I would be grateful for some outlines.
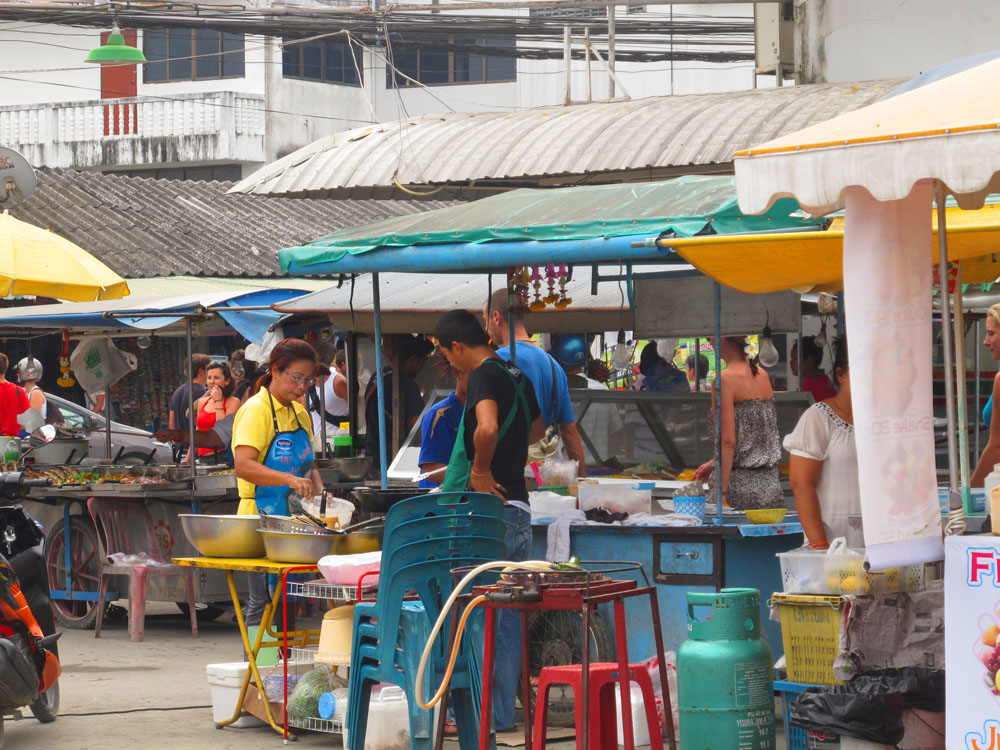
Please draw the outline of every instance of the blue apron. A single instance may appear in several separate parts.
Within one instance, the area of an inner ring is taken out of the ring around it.
[[[312,433],[301,424],[297,411],[289,405],[296,417],[297,429],[288,431],[279,431],[273,397],[268,393],[275,434],[266,452],[263,464],[270,469],[303,477],[307,476],[313,467]],[[259,512],[275,515],[290,515],[289,498],[290,488],[286,486],[257,486],[255,492],[255,502]],[[301,510],[295,494],[291,501],[293,511]]]

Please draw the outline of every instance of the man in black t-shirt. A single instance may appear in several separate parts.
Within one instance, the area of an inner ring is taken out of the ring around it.
[[[469,484],[474,491],[498,495],[504,500],[506,560],[527,560],[531,538],[531,519],[524,476],[529,444],[542,438],[545,428],[531,382],[520,370],[497,356],[478,318],[467,310],[447,312],[439,321],[435,331],[441,350],[452,366],[469,373],[464,419],[465,450],[471,465]],[[498,620],[496,643],[493,713],[495,731],[500,732],[513,728],[515,696],[520,675],[521,636],[519,616],[514,611],[502,611]]]

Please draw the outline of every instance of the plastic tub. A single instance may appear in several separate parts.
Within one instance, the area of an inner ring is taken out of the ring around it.
[[[249,667],[249,662],[209,664],[206,669],[208,681],[211,690],[213,721],[217,723],[230,719],[236,710],[243,679]],[[264,722],[248,714],[244,714],[237,721],[230,725],[237,728],[264,726]]]
[[[548,491],[538,491],[529,493],[529,501],[532,517],[539,518],[556,518],[571,510],[575,510],[577,506],[577,499],[571,496],[567,496]]]
[[[875,571],[864,571],[864,557],[860,554],[827,554],[821,551],[807,550],[796,550],[777,554],[780,561],[784,593],[824,595],[855,594],[862,595],[892,593],[919,590],[923,585],[923,565],[912,565]]]
[[[631,514],[640,512],[649,513],[651,509],[653,482],[639,482],[632,484],[585,483],[581,482],[578,487],[579,495],[579,508],[584,511],[599,507],[604,507],[613,512],[623,512]]]
[[[408,707],[404,691],[395,686],[374,689],[370,702],[367,729],[364,750],[411,750]],[[344,746],[348,747],[348,733],[345,727]]]

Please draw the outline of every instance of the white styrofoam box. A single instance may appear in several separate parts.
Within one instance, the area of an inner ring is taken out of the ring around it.
[[[630,682],[630,697],[634,746],[644,746],[650,744],[649,728],[646,716],[644,700],[641,688],[636,682]],[[618,745],[625,745],[624,730],[621,716],[622,712],[620,687],[617,682],[615,686],[617,736]]]
[[[633,484],[616,484],[598,483],[594,484],[581,482],[578,486],[579,494],[579,508],[584,511],[599,507],[604,507],[613,512],[637,513],[641,512],[650,513],[651,509],[653,482],[637,482]]]
[[[249,667],[249,662],[209,664],[206,669],[212,700],[213,721],[218,722],[225,721],[231,718],[236,710],[243,679]],[[264,722],[255,717],[245,713],[230,726],[239,728],[265,726]]]
[[[533,518],[557,518],[567,512],[576,509],[577,501],[574,496],[565,496],[549,491],[535,491],[529,493],[529,503]]]

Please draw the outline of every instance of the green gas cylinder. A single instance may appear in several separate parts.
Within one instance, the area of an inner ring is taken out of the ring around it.
[[[741,589],[724,589],[717,593],[687,593],[688,638],[680,647],[677,658],[677,669],[680,747],[686,750],[775,750],[775,718],[771,649],[760,635],[760,593],[756,589]]]

